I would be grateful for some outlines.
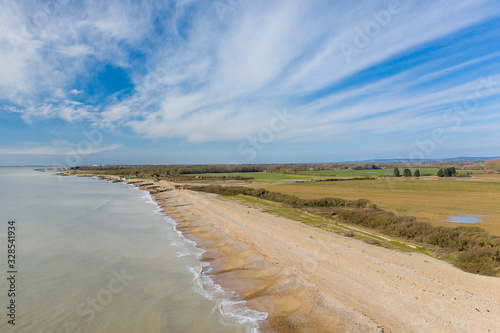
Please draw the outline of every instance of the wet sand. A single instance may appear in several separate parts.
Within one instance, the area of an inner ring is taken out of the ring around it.
[[[156,184],[170,190],[154,195],[167,214],[178,222],[178,229],[207,251],[202,259],[210,262],[213,269],[207,273],[224,288],[236,291],[250,308],[269,313],[268,321],[263,324],[262,331],[289,332],[500,332],[500,279],[466,273],[445,262],[417,253],[402,253],[371,245],[267,213],[229,199],[222,198],[212,194],[173,189],[173,184],[162,181]]]

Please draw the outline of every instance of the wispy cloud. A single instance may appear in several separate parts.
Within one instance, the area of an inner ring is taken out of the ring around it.
[[[0,148],[0,155],[75,155],[74,145],[70,144],[64,144],[66,145],[48,146],[42,146],[27,148]],[[89,155],[107,151],[115,150],[123,146],[119,144],[109,146],[105,147],[100,147],[78,151],[78,155]]]
[[[500,3],[495,0],[418,2],[409,0],[391,1],[320,1],[292,0],[284,2],[243,1],[221,20],[211,2],[186,1],[160,2],[85,1],[46,8],[33,1],[4,1],[0,13],[0,98],[5,103],[3,109],[18,113],[28,122],[57,117],[70,122],[90,122],[98,126],[128,129],[141,136],[151,138],[179,138],[193,142],[242,140],[267,125],[275,108],[286,107],[296,115],[296,121],[277,137],[290,142],[333,140],[357,133],[364,136],[386,134],[443,126],[443,114],[474,91],[479,80],[490,75],[500,82],[499,47],[495,45],[499,31],[479,26],[500,16]],[[103,66],[109,64],[124,69],[134,83],[130,92],[96,98],[81,82],[89,79]],[[487,106],[498,105],[498,83],[471,118],[470,128],[492,128],[472,122],[480,120]],[[474,49],[475,42],[492,46],[484,49]],[[34,26],[33,21],[38,12],[43,20]],[[345,45],[356,49],[346,56]],[[25,151],[44,151],[40,147]]]

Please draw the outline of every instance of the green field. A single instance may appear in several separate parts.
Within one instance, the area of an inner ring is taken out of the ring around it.
[[[393,175],[393,169],[380,169],[358,170],[349,170],[328,171],[301,171],[294,174],[289,174],[266,172],[229,173],[217,173],[195,174],[188,174],[183,177],[202,177],[208,179],[218,179],[239,177],[248,178],[254,178],[250,181],[259,183],[299,181],[318,180],[329,178],[360,177],[376,177],[386,175]],[[427,174],[434,176],[437,174],[438,168],[419,168],[422,178]],[[458,170],[459,175],[468,172],[476,174],[483,173],[483,170]],[[412,174],[418,169],[416,168],[411,168]],[[402,173],[404,169],[400,167],[400,173]]]
[[[185,175],[183,176],[196,177],[203,177],[208,179],[215,178],[224,178],[222,177],[231,178],[237,177],[252,178],[251,182],[261,182],[292,181],[308,180],[317,179],[325,178],[319,175],[303,175],[287,174],[264,172],[249,172],[247,173],[218,173],[196,174]]]
[[[302,171],[298,174],[308,175],[338,177],[355,177],[364,176],[375,177],[385,175],[393,175],[393,169],[379,169],[357,170],[338,170],[316,171]],[[437,168],[418,168],[420,172],[422,176],[427,174],[436,175],[439,169]],[[458,170],[458,174],[466,174],[467,172],[475,174],[482,173],[484,172],[481,170]],[[417,168],[410,168],[412,175],[417,169]],[[399,168],[401,175],[403,172],[404,168]]]

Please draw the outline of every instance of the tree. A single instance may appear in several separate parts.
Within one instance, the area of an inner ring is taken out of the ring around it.
[[[405,168],[403,172],[404,177],[411,177],[412,173],[411,175],[411,170],[407,168]]]
[[[455,167],[452,167],[448,168],[442,169],[443,176],[446,177],[451,177],[456,175],[456,169]]]
[[[437,176],[440,177],[444,177],[444,173],[442,169],[439,169],[437,173]]]
[[[489,160],[484,163],[484,170],[489,170],[487,169],[498,171],[496,172],[500,172],[500,160]]]
[[[418,177],[416,178],[420,177],[420,172],[418,168],[414,173],[414,177]]]
[[[394,176],[396,177],[400,177],[400,172],[398,168],[394,168]]]

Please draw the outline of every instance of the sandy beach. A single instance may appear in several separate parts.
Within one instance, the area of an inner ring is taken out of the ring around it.
[[[500,279],[466,273],[445,262],[417,253],[403,253],[371,245],[303,224],[299,222],[272,215],[233,200],[219,197],[215,195],[172,188],[173,184],[163,181],[154,184],[170,190],[154,194],[166,214],[178,221],[178,228],[187,237],[197,242],[198,246],[206,250],[203,260],[210,261],[213,270],[207,273],[224,288],[238,292],[250,308],[269,313],[268,320],[262,327],[263,331],[290,332],[500,332]]]

